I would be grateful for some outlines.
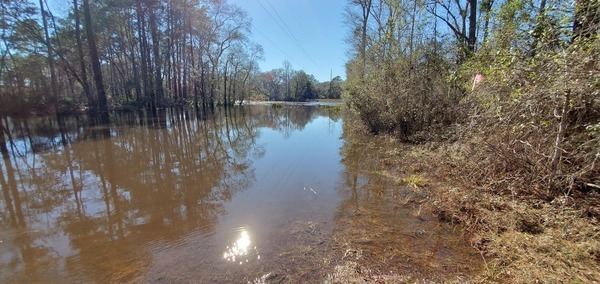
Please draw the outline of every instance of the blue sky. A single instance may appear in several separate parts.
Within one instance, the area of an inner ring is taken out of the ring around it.
[[[252,31],[251,40],[263,46],[265,60],[260,63],[261,71],[267,71],[282,67],[284,60],[289,60],[294,70],[303,70],[307,73],[314,75],[316,79],[322,82],[330,80],[330,72],[345,79],[345,63],[347,59],[346,53],[347,47],[344,41],[347,30],[343,22],[343,11],[346,4],[346,0],[228,0],[245,10],[252,19]]]

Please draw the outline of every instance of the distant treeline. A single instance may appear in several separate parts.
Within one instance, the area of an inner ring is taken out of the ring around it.
[[[228,106],[250,98],[304,100],[322,97],[334,98],[341,96],[341,81],[338,76],[331,82],[320,83],[304,72],[292,70],[289,63],[284,62],[284,68],[263,73],[258,69],[258,61],[263,59],[263,51],[261,46],[249,40],[251,21],[246,12],[224,0],[211,1],[197,0],[126,0],[122,1],[104,0],[73,0],[66,15],[56,16],[45,1],[14,0],[1,2],[0,35],[0,111],[5,114],[31,110],[59,112],[85,108],[92,110],[106,111],[112,106],[127,105],[154,108],[162,106],[191,104],[200,107]]]

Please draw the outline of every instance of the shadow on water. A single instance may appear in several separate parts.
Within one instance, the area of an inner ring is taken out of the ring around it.
[[[380,267],[400,265],[410,272],[427,274],[431,257],[439,259],[437,267],[452,269],[446,262],[458,256],[452,248],[459,239],[433,220],[422,221],[410,217],[410,208],[400,208],[384,200],[381,193],[394,186],[364,173],[378,154],[363,155],[360,144],[342,140],[342,122],[340,113],[314,106],[288,106],[277,109],[266,106],[246,106],[227,109],[217,109],[211,114],[199,114],[191,110],[165,109],[150,113],[145,111],[114,113],[108,125],[86,116],[20,119],[2,118],[0,152],[2,156],[0,183],[2,194],[0,201],[0,282],[162,282],[234,282],[323,281],[337,263],[350,259],[370,261]],[[379,263],[374,260],[390,248],[399,258]],[[426,250],[423,260],[407,248],[406,242],[413,244],[410,249]],[[368,229],[380,231],[376,236],[367,234]]]

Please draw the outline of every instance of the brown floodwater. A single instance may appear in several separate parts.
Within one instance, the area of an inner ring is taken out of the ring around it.
[[[401,202],[411,189],[379,174],[374,168],[390,156],[387,147],[357,134],[348,134],[340,112],[333,107],[292,105],[276,108],[265,105],[249,105],[204,115],[184,110],[160,110],[152,114],[140,111],[111,114],[111,125],[102,125],[85,116],[3,119],[4,139],[0,139],[1,164],[0,231],[0,283],[65,282],[174,282],[215,283],[310,282],[336,281],[331,273],[348,262],[360,264],[362,274],[403,274],[417,279],[450,280],[463,279],[481,268],[480,257],[465,241],[459,230],[421,213],[416,203]]]

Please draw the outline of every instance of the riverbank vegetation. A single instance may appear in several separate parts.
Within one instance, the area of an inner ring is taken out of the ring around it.
[[[351,60],[347,63],[346,104],[351,113],[361,121],[365,131],[375,134],[390,134],[402,141],[425,144],[414,149],[422,158],[415,162],[427,166],[429,174],[449,181],[450,186],[432,187],[432,194],[427,203],[440,218],[466,226],[472,242],[486,260],[485,281],[530,282],[534,280],[553,282],[599,282],[600,244],[598,240],[600,208],[600,75],[599,2],[586,0],[570,2],[546,0],[479,1],[475,0],[422,2],[416,1],[353,0],[348,2],[347,15]]]

